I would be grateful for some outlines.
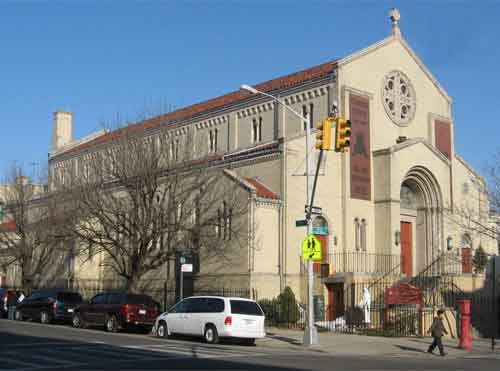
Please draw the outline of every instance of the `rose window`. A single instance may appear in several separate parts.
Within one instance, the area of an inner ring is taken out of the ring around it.
[[[401,125],[406,125],[410,123],[413,118],[415,112],[416,102],[415,91],[408,77],[399,71],[393,71],[386,76],[384,80],[382,96],[385,110],[394,123]]]

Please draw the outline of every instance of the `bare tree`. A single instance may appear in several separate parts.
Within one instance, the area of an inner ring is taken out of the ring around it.
[[[141,279],[175,258],[176,254],[188,252],[197,257],[203,250],[204,256],[214,255],[224,257],[227,249],[236,249],[247,242],[247,197],[238,185],[226,176],[222,168],[215,166],[214,157],[195,158],[194,151],[195,144],[191,136],[185,135],[181,138],[172,138],[167,135],[152,137],[137,136],[133,125],[110,132],[106,146],[82,157],[76,168],[54,175],[56,185],[71,203],[71,217],[66,217],[80,252],[89,256],[103,254],[105,258],[100,264],[125,280],[125,289],[132,292],[138,290]]]
[[[449,218],[452,222],[468,234],[481,236],[491,240],[500,241],[500,150],[496,151],[491,162],[487,164],[485,172],[485,178],[479,177],[472,178],[465,185],[467,194],[463,201],[459,204],[457,203],[450,207]],[[471,190],[467,184],[472,184]]]
[[[1,198],[3,198],[3,218],[0,229],[0,263],[5,270],[12,266],[18,266],[21,274],[20,280],[23,288],[29,292],[36,285],[39,278],[53,261],[54,253],[54,221],[55,214],[50,202],[45,198],[45,185],[31,183],[23,168],[14,164],[7,172],[6,181],[2,187]]]

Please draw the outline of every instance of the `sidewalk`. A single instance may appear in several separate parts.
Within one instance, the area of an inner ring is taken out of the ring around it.
[[[383,356],[390,356],[427,357],[431,356],[426,352],[430,343],[432,342],[432,338],[400,338],[369,336],[362,335],[321,332],[319,334],[319,345],[311,348],[312,350],[333,355]],[[500,360],[500,341],[498,341],[494,351],[491,350],[491,344],[489,340],[473,340],[473,350],[468,352],[458,348],[458,340],[453,340],[443,339],[443,343],[448,356],[454,358],[490,358]],[[293,349],[301,348],[303,332],[301,331],[273,328],[267,328],[267,338],[258,341],[258,346]],[[438,354],[437,348],[434,354]]]

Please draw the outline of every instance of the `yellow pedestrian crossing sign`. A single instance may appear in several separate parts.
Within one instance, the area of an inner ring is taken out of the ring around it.
[[[313,235],[308,235],[302,242],[302,256],[304,260],[322,261],[322,253],[321,244],[319,240]]]

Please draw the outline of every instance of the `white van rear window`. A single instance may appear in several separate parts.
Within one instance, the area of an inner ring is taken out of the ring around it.
[[[263,316],[264,314],[258,304],[252,301],[236,300],[230,300],[231,309],[231,313],[234,314],[241,314],[248,315]]]

